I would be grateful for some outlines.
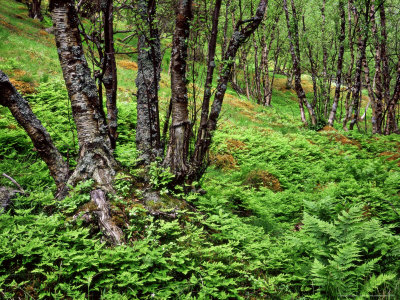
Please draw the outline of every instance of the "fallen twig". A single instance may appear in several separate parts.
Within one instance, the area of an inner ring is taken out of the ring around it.
[[[5,173],[2,173],[2,177],[3,176],[8,179],[18,187],[20,192],[23,194],[27,194],[26,193],[23,188],[19,185],[17,181],[10,176]]]

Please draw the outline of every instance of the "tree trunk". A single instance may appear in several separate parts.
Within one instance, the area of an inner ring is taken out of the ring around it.
[[[348,70],[347,77],[347,87],[348,91],[346,96],[345,107],[345,116],[343,122],[343,129],[347,130],[346,126],[348,121],[351,117],[353,106],[350,101],[353,88],[352,75],[354,64],[355,59],[354,52],[354,40],[356,29],[352,33],[352,16],[353,0],[348,0],[348,36],[350,52],[351,59]],[[359,19],[358,15],[355,15],[355,24],[358,24]]]
[[[115,149],[117,137],[118,136],[117,131],[118,124],[117,123],[118,114],[117,103],[117,70],[115,57],[113,23],[113,0],[107,0],[103,7],[104,41],[105,46],[104,65],[104,76],[101,78],[105,88],[106,97],[107,115],[108,132],[112,149]]]
[[[212,23],[212,29],[211,36],[208,47],[207,75],[205,84],[204,89],[204,93],[202,105],[201,116],[200,124],[198,132],[193,159],[192,160],[194,164],[200,168],[203,158],[200,156],[202,152],[199,148],[204,144],[204,139],[207,133],[207,124],[209,111],[210,101],[212,93],[211,92],[214,70],[216,65],[215,61],[215,57],[217,42],[219,17],[222,0],[216,0],[215,7],[213,14]]]
[[[212,134],[216,128],[218,118],[220,114],[224,97],[228,83],[231,77],[232,67],[238,50],[254,32],[263,20],[267,5],[267,0],[260,0],[259,5],[255,14],[254,17],[246,21],[240,21],[236,26],[232,37],[229,43],[226,53],[224,53],[223,66],[216,90],[216,92],[209,116],[207,122],[207,130],[204,131],[204,135],[199,135],[197,138],[200,146],[196,147],[194,156],[203,163],[210,145]],[[205,168],[198,164],[190,170],[190,176],[195,180],[200,178],[204,172]],[[248,23],[245,27],[241,25]]]
[[[344,51],[345,31],[346,23],[344,5],[345,5],[343,0],[340,0],[339,4],[339,8],[341,21],[341,26],[339,40],[339,51],[337,64],[336,81],[335,95],[328,121],[328,125],[332,126],[336,117],[336,114],[340,97],[342,78],[343,63]]]
[[[253,35],[254,58],[254,74],[255,92],[255,96],[257,103],[257,104],[261,104],[261,78],[259,68],[258,50],[258,46],[255,35]]]
[[[397,74],[394,92],[392,97],[388,105],[387,114],[387,120],[386,124],[385,131],[384,133],[387,135],[393,133],[400,133],[398,127],[396,119],[396,105],[398,104],[400,97],[400,55],[398,59],[397,70]]]
[[[58,150],[55,146],[49,134],[32,111],[27,101],[18,93],[5,74],[0,69],[0,104],[8,108],[18,123],[22,126],[29,136],[40,157],[47,165],[57,187],[57,194],[61,193],[65,186],[68,175],[69,169],[67,164]]]
[[[171,78],[172,124],[171,122],[169,143],[164,163],[166,166],[170,167],[171,172],[175,175],[175,179],[178,183],[183,181],[189,170],[187,162],[187,157],[189,148],[190,130],[191,126],[188,114],[188,100],[186,80],[187,48],[187,43],[190,32],[190,22],[192,18],[192,0],[180,0],[177,9],[175,30],[173,40],[173,45],[171,57],[172,61]]]
[[[105,192],[113,192],[112,182],[118,167],[113,155],[106,122],[103,116],[95,82],[90,74],[90,70],[85,57],[78,28],[78,18],[73,1],[54,0],[49,3],[55,30],[55,38],[62,70],[71,103],[73,116],[76,126],[80,150],[76,168],[68,180],[65,186],[74,186],[82,181],[93,179],[97,190]],[[122,231],[110,219],[107,227],[99,223],[106,235],[113,243],[118,244],[122,243]],[[109,215],[111,211],[105,206],[98,206],[100,212]],[[93,196],[92,201],[96,202]]]
[[[295,77],[295,88],[299,101],[299,107],[300,109],[302,122],[307,126],[307,122],[304,111],[304,103],[308,110],[311,119],[312,125],[316,125],[317,122],[314,110],[306,98],[304,90],[301,83],[300,55],[299,43],[298,30],[298,22],[295,7],[293,1],[291,1],[292,5],[294,31],[294,35],[293,37],[290,21],[289,14],[287,6],[287,1],[285,0],[283,1],[288,31],[288,35],[290,43],[290,50],[292,58],[293,64],[293,69]]]
[[[37,19],[41,21],[43,20],[43,16],[41,12],[41,0],[32,0],[27,2],[28,10],[28,14],[30,18]]]
[[[141,34],[138,40],[138,72],[136,80],[136,85],[138,89],[137,96],[137,118],[136,139],[137,149],[141,151],[141,158],[147,163],[162,155],[162,150],[160,136],[158,97],[159,82],[161,77],[161,53],[159,36],[157,26],[154,22],[154,18],[156,10],[156,1],[152,0],[141,0],[138,4],[138,8],[145,28],[141,28]]]
[[[329,102],[330,98],[330,91],[328,87],[328,53],[327,49],[326,32],[326,18],[325,14],[326,0],[323,0],[321,9],[322,25],[321,29],[322,39],[323,62],[322,80],[321,99],[324,104],[325,102],[325,108]]]
[[[361,103],[362,77],[361,78],[362,70],[362,66],[366,56],[366,48],[368,39],[368,35],[370,19],[371,8],[370,1],[366,1],[366,5],[364,17],[365,21],[363,34],[360,34],[358,41],[359,54],[356,65],[355,83],[352,95],[352,101],[354,104],[354,112],[353,117],[350,123],[349,129],[353,131],[354,125],[358,123],[359,115],[359,108]],[[357,15],[359,13],[355,12]],[[356,11],[356,8],[353,9]]]

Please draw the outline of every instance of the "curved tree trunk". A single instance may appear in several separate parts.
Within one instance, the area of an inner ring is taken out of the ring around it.
[[[32,141],[36,149],[38,154],[47,165],[57,187],[57,194],[61,193],[65,186],[65,183],[68,177],[68,173],[69,169],[61,154],[55,146],[48,132],[47,131],[32,111],[28,103],[16,90],[9,80],[9,78],[0,69],[0,104],[8,108],[14,117],[27,133]]]
[[[225,93],[232,74],[232,68],[234,64],[234,59],[236,56],[238,50],[254,32],[263,20],[267,5],[268,0],[260,0],[259,5],[255,14],[254,17],[246,21],[239,22],[236,26],[223,59],[223,66],[216,90],[210,113],[208,117],[206,130],[204,130],[202,135],[197,136],[198,141],[195,150],[194,158],[195,156],[198,162],[204,162],[207,153],[211,142],[212,134],[215,130],[217,126],[217,121],[220,114]],[[197,162],[190,171],[190,176],[194,179],[199,179],[203,174],[205,169],[203,165]],[[242,27],[242,25],[248,23],[246,26]]]
[[[209,111],[210,101],[212,93],[211,92],[214,70],[216,65],[215,61],[215,57],[217,42],[219,17],[222,0],[216,0],[214,12],[213,13],[211,38],[209,42],[208,49],[207,71],[207,75],[204,89],[204,93],[202,105],[201,117],[199,129],[198,131],[193,160],[194,164],[200,166],[202,163],[203,156],[202,158],[199,151],[199,147],[201,147],[207,132],[207,124]],[[225,33],[227,28],[227,24],[225,23]],[[226,36],[224,36],[224,44],[225,42]]]

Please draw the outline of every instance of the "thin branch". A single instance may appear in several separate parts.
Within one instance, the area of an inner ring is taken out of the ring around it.
[[[26,193],[22,187],[21,188],[21,184],[20,186],[17,181],[10,176],[5,173],[2,173],[2,177],[3,176],[8,179],[18,187],[20,192],[23,194],[27,194]]]

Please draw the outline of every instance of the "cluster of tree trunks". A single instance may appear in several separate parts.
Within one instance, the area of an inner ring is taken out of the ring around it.
[[[113,182],[118,166],[113,154],[117,137],[117,120],[116,97],[117,82],[115,56],[113,37],[113,1],[104,1],[100,6],[103,17],[103,28],[100,35],[86,33],[81,25],[74,1],[52,0],[49,4],[54,26],[54,31],[61,67],[72,108],[72,112],[78,135],[79,151],[76,168],[72,170],[54,144],[48,132],[32,111],[27,101],[18,93],[5,74],[0,71],[0,104],[8,108],[21,126],[25,129],[36,148],[38,154],[47,165],[57,187],[56,198],[61,199],[68,195],[70,186],[76,186],[79,182],[91,179],[95,183],[90,197],[97,208],[96,212],[99,226],[113,244],[119,244],[123,242],[122,230],[113,222],[106,193],[113,193]],[[263,19],[267,4],[267,0],[261,0],[255,14],[251,19],[237,22],[231,39],[224,53],[224,61],[210,113],[211,87],[215,65],[215,56],[219,15],[222,1],[217,0],[213,14],[213,27],[209,44],[208,66],[201,121],[193,155],[189,155],[189,142],[192,136],[193,126],[189,119],[186,72],[187,56],[187,43],[191,31],[192,1],[181,0],[177,5],[171,67],[171,89],[172,95],[170,108],[171,122],[169,129],[169,140],[163,164],[171,170],[175,176],[175,183],[189,182],[200,177],[203,173],[207,164],[206,157],[221,109],[223,100],[231,74],[234,59],[238,50],[258,27]],[[144,164],[147,164],[163,154],[160,132],[158,104],[158,87],[160,79],[161,55],[158,29],[155,20],[156,0],[141,0],[137,4],[142,22],[142,26],[138,41],[138,75],[136,81],[138,88],[138,128],[137,139],[138,149],[142,151]],[[82,44],[81,33],[86,40],[94,43],[101,58],[99,64],[101,72],[95,75],[99,80],[98,87],[87,63]],[[107,117],[103,109],[101,84],[106,88]]]

